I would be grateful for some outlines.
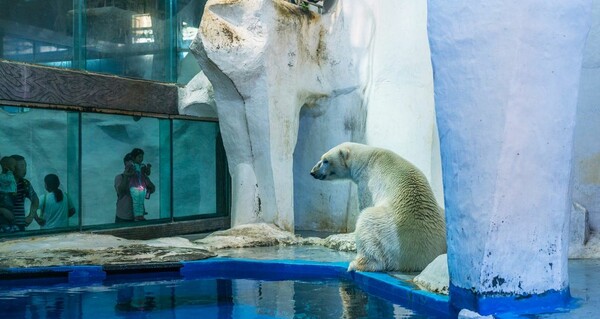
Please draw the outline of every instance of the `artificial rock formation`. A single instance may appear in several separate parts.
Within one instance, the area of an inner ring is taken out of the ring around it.
[[[180,114],[209,118],[217,118],[215,101],[214,100],[214,93],[212,85],[204,73],[205,72],[200,71],[189,81],[185,87],[179,89],[179,98],[178,109]]]
[[[340,34],[345,25],[311,12],[285,1],[228,1],[216,0],[207,2],[197,39],[191,47],[205,73],[213,84],[224,144],[228,157],[233,189],[232,222],[236,225],[259,221],[273,222],[286,230],[294,230],[293,199],[293,157],[298,135],[300,110],[304,105],[315,109],[322,99],[330,99],[335,96],[358,96],[347,110],[341,110],[341,122],[353,127],[362,125],[352,114],[360,114],[362,87],[358,81],[356,61],[343,59],[341,55],[336,56],[330,48],[349,51],[349,43],[334,38],[331,34]]]
[[[448,271],[447,254],[442,254],[435,259],[418,275],[414,277],[413,282],[422,289],[438,293],[447,295],[449,287],[449,278]]]
[[[483,2],[429,0],[429,31],[434,70],[436,108],[442,154],[448,235],[448,262],[450,274],[450,299],[457,308],[468,308],[486,314],[514,306],[533,307],[558,307],[567,301],[569,295],[567,267],[569,218],[571,203],[569,184],[579,77],[582,64],[582,51],[589,26],[591,0],[507,2],[499,0]],[[537,294],[537,298],[519,298]]]
[[[600,202],[598,194],[600,193],[600,141],[597,137],[600,133],[600,112],[598,112],[598,100],[600,100],[600,91],[597,86],[600,81],[600,0],[592,0],[592,24],[583,53],[583,58],[579,88],[575,131],[574,136],[574,159],[571,172],[572,176],[572,185],[573,201],[577,202],[587,209],[589,213],[589,226],[594,229],[600,229]]]
[[[304,10],[284,0],[239,1],[212,0],[207,2],[198,35],[192,44],[191,49],[214,88],[214,96],[232,178],[232,221],[234,225],[256,222],[272,222],[287,230],[296,228],[335,231],[352,231],[358,210],[354,186],[349,184],[332,186],[312,180],[308,173],[312,164],[324,151],[344,141],[357,141],[394,150],[418,166],[432,182],[438,201],[442,203],[439,155],[433,110],[431,69],[426,31],[426,4],[409,1],[338,1],[323,15]]]

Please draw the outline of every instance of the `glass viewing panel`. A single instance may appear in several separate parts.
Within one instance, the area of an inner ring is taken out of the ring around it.
[[[85,5],[87,14],[85,19],[86,39],[86,69],[91,71],[111,73],[116,75],[162,81],[170,81],[170,70],[167,59],[169,47],[167,21],[167,7],[168,1],[144,0],[132,1],[108,1],[86,0]]]
[[[115,179],[125,172],[124,156],[136,148],[143,150],[144,154],[142,164],[151,164],[150,175],[144,177],[137,175],[130,178],[130,187],[145,187],[136,179],[140,178],[160,186],[159,135],[159,119],[135,116],[89,113],[82,113],[82,152],[81,156],[82,180],[82,209],[85,213],[83,217],[83,225],[86,226],[112,223],[116,221],[117,194],[115,188]],[[140,200],[140,216],[150,220],[159,218],[160,207],[159,198],[156,194],[150,194],[150,198],[145,199],[143,194]],[[121,212],[121,221],[134,221],[129,208],[129,212]],[[128,206],[132,204],[130,198],[136,197],[136,189],[130,191],[126,199],[130,201]]]
[[[66,229],[78,226],[79,222],[78,208],[79,204],[77,180],[78,176],[77,163],[69,160],[72,154],[77,151],[78,146],[77,141],[72,139],[68,132],[73,126],[73,116],[78,113],[41,109],[34,109],[0,106],[0,156],[5,157],[15,155],[19,155],[23,157],[26,164],[25,180],[29,182],[38,199],[38,215],[43,217],[50,223],[41,225],[34,221],[26,227],[19,219],[19,213],[9,210],[13,214],[14,222],[8,223],[6,219],[0,218],[0,234],[22,230],[8,228],[9,224],[15,225],[26,230],[51,229]],[[68,197],[76,210],[76,214],[69,218],[67,214],[61,214],[54,195],[49,195],[45,187],[45,177],[50,174],[57,176],[63,193],[71,194]],[[0,207],[7,209],[10,204],[14,205],[13,193],[7,195],[3,188],[0,193],[3,198]],[[29,215],[34,196],[25,200],[25,215]]]
[[[193,0],[184,5],[180,3],[177,13],[177,24],[178,28],[177,37],[177,83],[182,84],[186,84],[201,70],[194,56],[189,51],[189,47],[191,43],[196,37],[206,2],[206,0]]]
[[[190,45],[194,38],[196,37],[205,6],[207,0],[191,0],[193,1],[188,1],[184,4],[180,2],[177,12],[178,33],[177,40],[177,46],[179,51],[188,51]]]
[[[173,120],[173,207],[174,217],[180,217],[193,216],[199,213],[204,215],[217,214],[216,163],[216,151],[218,126],[211,122],[200,122],[180,120]]]
[[[228,206],[225,202],[228,192],[227,167],[217,122],[169,119],[97,113],[84,113],[60,110],[0,106],[0,156],[22,155],[27,165],[25,177],[37,194],[39,206],[36,214],[46,220],[52,219],[53,207],[57,205],[46,189],[45,177],[52,173],[59,178],[61,191],[68,195],[65,208],[75,208],[75,214],[70,217],[66,214],[60,215],[63,222],[54,222],[50,225],[34,221],[26,225],[0,217],[0,236],[28,231],[58,231],[144,225],[150,223],[170,222],[174,218],[192,219],[213,216],[228,216]],[[117,213],[117,186],[122,184],[114,182],[126,172],[126,163],[134,170],[133,176],[142,176],[142,171],[146,172],[143,185],[146,192],[154,188],[149,196],[141,196],[141,210],[135,211],[132,189],[142,184],[124,184],[120,194],[130,195],[130,202],[121,202],[121,210]],[[136,172],[135,161],[124,163],[125,155],[132,152],[135,147],[144,151],[143,160]],[[34,200],[25,199],[25,215],[27,215]],[[139,221],[134,218],[137,211],[142,217]],[[14,207],[10,207],[9,213],[15,215]]]
[[[206,0],[175,1],[171,0],[62,0],[0,0],[0,58],[59,67],[81,69],[143,79],[170,82],[187,83],[200,69],[193,56],[189,55],[189,45],[195,37],[199,27]]]
[[[73,0],[34,1],[0,0],[0,58],[17,61],[49,65],[59,67],[70,68],[73,57]]]

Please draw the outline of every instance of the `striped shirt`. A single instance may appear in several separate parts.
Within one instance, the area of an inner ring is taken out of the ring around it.
[[[26,217],[25,212],[25,198],[28,198],[30,200],[35,196],[37,196],[30,182],[25,179],[23,179],[17,182],[17,191],[14,200],[13,214],[14,216],[14,224],[18,226],[23,231],[26,225],[25,221]]]

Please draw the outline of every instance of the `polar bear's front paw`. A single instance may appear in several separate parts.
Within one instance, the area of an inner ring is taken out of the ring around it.
[[[348,268],[347,270],[348,272],[353,271],[365,271],[366,269],[366,264],[364,258],[361,257],[357,257],[350,263]]]

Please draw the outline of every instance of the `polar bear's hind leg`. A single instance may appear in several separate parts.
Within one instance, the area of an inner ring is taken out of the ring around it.
[[[348,270],[371,271],[383,271],[391,269],[395,269],[398,267],[399,247],[397,228],[392,220],[394,217],[389,207],[380,206],[365,208],[361,213],[357,221],[356,232],[357,257],[351,263]]]

